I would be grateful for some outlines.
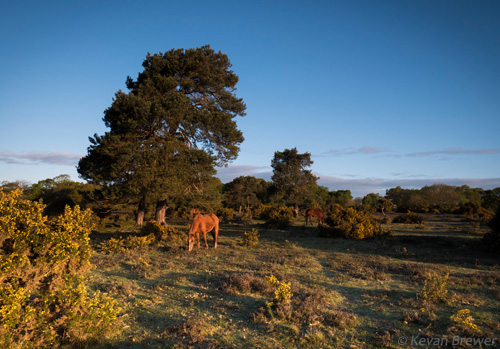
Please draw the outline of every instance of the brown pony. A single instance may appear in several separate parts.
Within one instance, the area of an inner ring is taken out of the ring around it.
[[[198,209],[192,209],[190,214],[195,215],[192,225],[188,233],[188,237],[189,251],[191,251],[194,245],[196,236],[197,240],[199,249],[200,247],[200,238],[199,234],[203,232],[204,243],[205,241],[206,248],[208,248],[206,237],[207,233],[211,231],[214,238],[214,248],[217,248],[217,244],[219,227],[219,219],[213,214],[204,215],[200,214]]]
[[[313,217],[317,217],[318,219],[318,224],[321,223],[323,224],[324,222],[324,214],[322,210],[320,209],[313,209],[309,208],[311,209],[307,209],[305,214],[306,224],[306,226],[308,222],[310,222],[312,226],[312,219]]]

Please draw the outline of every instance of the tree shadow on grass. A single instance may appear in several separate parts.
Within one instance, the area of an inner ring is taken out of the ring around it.
[[[263,305],[263,300],[251,294],[228,293],[221,290],[221,283],[224,281],[219,279],[224,272],[219,273],[218,276],[190,275],[179,272],[166,272],[152,283],[158,285],[168,285],[164,292],[165,304],[156,304],[150,302],[150,298],[154,300],[153,294],[157,288],[148,281],[139,281],[143,294],[134,296],[134,305],[129,314],[129,319],[133,324],[133,331],[124,331],[121,340],[113,342],[112,346],[122,348],[144,348],[171,347],[177,344],[181,347],[208,348],[217,346],[219,339],[213,330],[219,327],[219,322],[231,319],[230,324],[242,323],[247,327],[252,314]]]

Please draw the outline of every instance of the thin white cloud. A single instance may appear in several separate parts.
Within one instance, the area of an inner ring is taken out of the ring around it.
[[[410,153],[406,156],[415,157],[420,157],[440,155],[460,155],[464,154],[481,155],[487,155],[496,154],[500,153],[499,149],[492,148],[480,149],[473,149],[453,148],[449,148],[444,150],[438,150],[422,152]]]
[[[384,149],[375,147],[367,146],[364,146],[360,147],[352,147],[340,149],[331,149],[321,156],[341,156],[345,155],[366,154],[372,155],[375,154],[380,154],[386,152]]]
[[[4,152],[0,152],[0,162],[8,164],[19,164],[23,165],[44,164],[56,165],[71,166],[76,166],[79,160],[83,156],[69,153],[57,152],[38,152],[22,153]]]
[[[454,148],[408,153],[400,153],[400,154],[392,152],[386,149],[369,146],[364,146],[360,147],[353,147],[338,149],[332,149],[316,157],[338,156],[359,155],[372,155],[392,157],[428,157],[437,156],[472,155],[492,155],[500,153],[500,149],[494,148],[474,149]]]
[[[383,149],[379,148],[371,147],[367,146],[363,146],[358,149],[360,153],[369,154],[377,154],[385,152]]]

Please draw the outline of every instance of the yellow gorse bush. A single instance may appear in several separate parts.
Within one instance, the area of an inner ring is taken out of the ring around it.
[[[186,233],[180,230],[173,227],[160,224],[154,220],[150,220],[145,223],[141,229],[141,234],[144,236],[148,236],[152,234],[157,241],[166,243],[170,245],[181,244],[185,242]]]
[[[456,325],[456,326],[460,328],[466,332],[473,335],[478,334],[481,332],[476,324],[474,324],[474,319],[470,314],[470,313],[469,309],[463,309],[459,311],[458,310],[457,314],[452,315],[450,318]]]
[[[419,292],[418,297],[420,299],[433,302],[440,301],[445,301],[447,297],[448,290],[447,289],[447,282],[450,274],[447,274],[443,277],[428,274],[424,282],[424,285],[421,291]]]
[[[0,187],[0,347],[21,347],[25,348],[54,347],[98,338],[106,334],[114,323],[119,309],[116,302],[104,295],[89,295],[85,288],[82,275],[90,269],[91,248],[89,242],[89,235],[93,227],[91,210],[82,211],[77,205],[73,208],[66,207],[64,213],[54,221],[48,221],[43,214],[44,205],[23,199],[21,189],[5,194]]]
[[[384,236],[387,236],[391,233],[382,229],[373,219],[370,215],[365,212],[356,210],[350,207],[348,208],[344,208],[338,204],[334,204],[329,213],[328,217],[325,221],[326,225],[320,225],[319,230],[320,236],[327,237],[341,237],[349,239],[365,239]]]
[[[126,238],[120,238],[118,239],[112,238],[100,244],[101,251],[108,254],[119,253],[129,250],[133,250],[142,248],[148,246],[155,240],[155,236],[152,234],[145,236],[130,236]]]
[[[253,229],[249,232],[245,231],[241,239],[240,244],[243,246],[250,247],[255,246],[259,244],[259,233],[256,229]]]
[[[100,247],[101,251],[107,254],[113,254],[120,253],[126,251],[126,249],[124,245],[124,240],[122,239],[118,239],[112,238],[102,243],[101,242]]]
[[[268,303],[268,306],[272,306],[274,303],[281,304],[289,302],[293,294],[291,291],[291,283],[280,282],[273,274],[267,278],[268,283],[275,289],[274,293],[275,295],[273,303]]]
[[[293,208],[289,207],[277,207],[270,210],[268,220],[265,222],[271,227],[281,229],[285,229],[289,227],[294,219],[294,212]]]

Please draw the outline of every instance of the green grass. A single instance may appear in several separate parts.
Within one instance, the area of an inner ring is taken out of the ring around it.
[[[105,340],[96,347],[137,348],[191,347],[196,348],[346,348],[404,348],[398,345],[398,337],[427,336],[432,338],[453,335],[472,336],[454,325],[450,317],[462,309],[469,309],[481,333],[478,337],[500,337],[499,314],[500,289],[499,260],[479,249],[478,242],[486,228],[458,217],[425,215],[423,226],[393,224],[385,225],[396,234],[393,240],[375,240],[359,241],[319,238],[316,227],[305,227],[302,219],[287,231],[268,229],[259,220],[248,225],[222,224],[220,228],[219,245],[215,251],[211,235],[208,249],[196,249],[190,253],[182,246],[156,245],[143,249],[108,256],[98,252],[98,243],[110,238],[133,234],[139,229],[121,221],[103,228],[92,236],[96,250],[91,261],[96,265],[88,282],[90,288],[106,292],[118,300],[122,307],[120,320],[122,330],[115,339]],[[417,297],[429,275],[443,277],[448,274],[446,301],[427,302]],[[271,315],[265,304],[274,298],[273,289],[265,279],[271,274],[285,282],[291,282],[293,295],[290,303],[274,308]],[[259,232],[259,245],[252,248],[240,246],[241,236],[253,229]],[[173,225],[184,230],[188,222],[179,222]]]

